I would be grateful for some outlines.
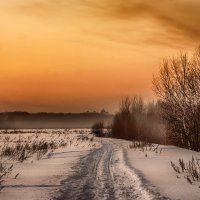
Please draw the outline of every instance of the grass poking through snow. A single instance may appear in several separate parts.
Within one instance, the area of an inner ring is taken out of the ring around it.
[[[200,159],[198,158],[194,158],[192,155],[192,159],[188,161],[183,161],[185,160],[181,159],[178,160],[178,164],[175,164],[175,163],[171,161],[171,165],[175,172],[179,174],[182,174],[185,179],[186,179],[188,183],[192,184],[196,182],[200,182]]]

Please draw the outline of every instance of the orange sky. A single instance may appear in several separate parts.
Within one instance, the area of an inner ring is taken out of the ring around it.
[[[116,110],[121,95],[131,95],[136,94],[141,95],[147,100],[153,98],[152,85],[152,76],[157,70],[163,58],[175,55],[182,49],[189,50],[199,43],[200,35],[200,28],[199,24],[200,18],[200,2],[195,0],[89,0],[0,0],[0,19],[1,25],[0,36],[0,111],[6,111],[21,110],[33,112],[41,111],[64,112],[80,112],[88,110],[99,110],[103,107],[112,112]]]

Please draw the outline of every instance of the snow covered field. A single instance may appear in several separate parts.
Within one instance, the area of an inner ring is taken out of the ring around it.
[[[191,184],[187,181],[186,177],[186,173],[176,173],[169,162],[171,161],[177,165],[175,166],[179,166],[179,159],[183,159],[187,163],[192,160],[192,156],[196,159],[200,159],[200,153],[180,148],[172,146],[166,146],[160,145],[156,151],[143,150],[139,149],[135,150],[130,148],[127,152],[127,156],[129,161],[134,169],[136,169],[136,173],[143,178],[143,182],[148,188],[152,188],[155,191],[157,191],[163,195],[168,197],[172,199],[191,200],[200,200],[200,181],[195,181]],[[199,170],[200,173],[200,167]]]
[[[15,143],[25,144],[30,142],[32,143],[35,141],[43,141],[55,142],[57,145],[63,142],[67,143],[62,145],[57,149],[48,150],[48,151],[42,158],[38,160],[37,153],[33,154],[22,162],[17,161],[13,158],[9,156],[5,156],[1,158],[2,162],[9,166],[13,164],[13,170],[8,176],[4,177],[3,188],[0,192],[0,199],[6,200],[37,199],[51,199],[55,195],[55,191],[57,191],[61,185],[61,181],[67,177],[72,172],[72,168],[79,159],[83,156],[89,153],[91,149],[97,148],[101,145],[94,140],[93,142],[93,136],[88,135],[86,129],[83,135],[81,130],[71,130],[67,131],[61,130],[51,130],[35,131],[27,130],[22,133],[14,132],[3,134],[0,135],[1,145],[1,153],[4,147],[8,145],[12,147],[16,145]],[[18,175],[15,179],[15,177],[18,173]]]
[[[187,181],[185,173],[176,173],[169,162],[171,161],[178,166],[180,157],[186,162],[192,159],[192,156],[196,158],[200,158],[199,153],[171,146],[163,146],[151,145],[147,147],[139,146],[133,144],[129,141],[106,138],[95,138],[90,134],[90,130],[26,130],[1,132],[0,137],[0,146],[1,154],[4,152],[0,162],[6,163],[7,168],[13,164],[13,170],[2,179],[6,180],[2,183],[3,188],[0,192],[0,200],[15,200],[22,199],[29,200],[43,199],[41,200],[54,199],[62,200],[67,199],[138,199],[142,200],[159,199],[187,199],[194,200],[200,199],[200,182],[192,180],[192,184]],[[24,154],[22,149],[20,156],[11,150],[16,148],[19,143],[26,149]],[[35,148],[36,144],[42,148]],[[43,147],[47,147],[47,151],[44,151]],[[9,155],[10,151],[15,156]]]

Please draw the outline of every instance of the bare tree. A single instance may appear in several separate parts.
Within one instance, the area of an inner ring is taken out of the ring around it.
[[[163,124],[161,123],[160,116],[158,112],[158,105],[154,103],[145,104],[141,97],[135,96],[133,98],[125,97],[123,97],[120,103],[119,107],[119,111],[114,117],[114,119],[112,127],[112,135],[117,138],[128,139],[141,140],[150,142],[163,143],[164,143],[163,130]]]
[[[198,151],[200,150],[200,142],[199,138],[200,134],[200,47],[195,50],[192,57],[189,58],[186,53],[181,53],[178,57],[171,59],[166,59],[163,63],[157,76],[153,78],[153,83],[155,92],[159,98],[160,104],[162,108],[162,115],[166,122],[167,126],[167,135],[169,140],[175,144],[180,146]]]
[[[129,97],[125,96],[127,97],[123,97],[120,103],[119,108],[119,112],[115,115],[113,124],[112,129],[112,135],[117,138],[127,139],[131,139],[132,138],[134,134],[133,131],[134,123],[132,119],[131,112],[132,101]]]

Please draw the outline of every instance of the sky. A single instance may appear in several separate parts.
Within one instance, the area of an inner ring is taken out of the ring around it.
[[[194,47],[200,44],[200,28],[199,24],[200,18],[200,1],[194,0],[89,0],[0,0],[0,111],[6,111],[53,112],[81,112],[105,109],[115,113],[121,97],[125,95],[133,96],[135,94],[141,96],[148,101],[156,98],[152,91],[152,76],[158,71],[163,59],[178,55],[181,50],[191,51]]]

